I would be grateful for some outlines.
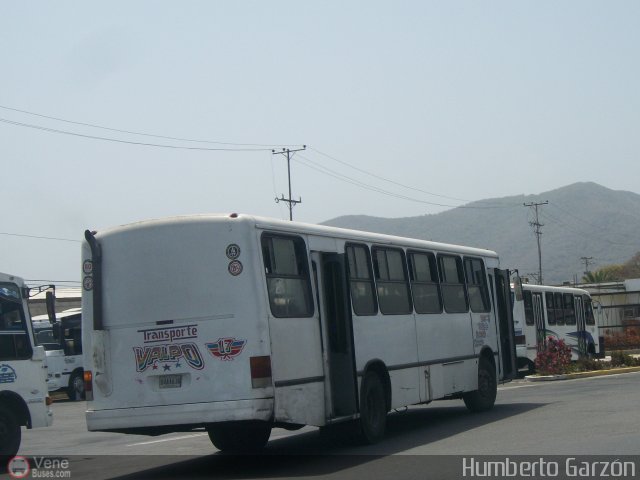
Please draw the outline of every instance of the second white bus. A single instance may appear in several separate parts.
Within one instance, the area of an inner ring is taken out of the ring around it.
[[[52,325],[47,315],[33,317],[33,323],[34,333],[37,343],[43,346],[46,351],[47,383],[49,392],[63,391],[71,401],[84,400],[83,360],[82,349],[81,320],[81,308],[73,308],[56,313],[56,321]]]
[[[88,429],[150,435],[205,427],[213,444],[221,450],[240,451],[264,447],[274,426],[295,429],[305,424],[322,427],[351,420],[363,441],[373,444],[384,436],[387,413],[392,409],[447,398],[461,398],[471,411],[485,411],[494,405],[498,381],[511,379],[516,373],[508,270],[501,270],[496,252],[385,235],[232,214],[190,216],[142,222],[99,232],[87,232],[83,250],[83,335]]]
[[[572,352],[572,361],[584,356],[594,356],[600,353],[599,329],[595,318],[590,294],[585,290],[569,287],[523,284],[521,288],[522,294],[516,296],[514,303],[514,316],[518,366],[521,368],[526,366],[533,371],[536,355],[544,346],[545,339],[551,337],[564,340]]]

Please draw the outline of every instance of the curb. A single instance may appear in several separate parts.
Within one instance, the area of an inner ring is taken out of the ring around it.
[[[530,375],[524,377],[526,381],[533,382],[563,380],[594,377],[601,376],[626,373],[640,372],[640,367],[625,367],[621,368],[602,370],[597,370],[586,372],[581,372],[558,375],[545,375],[547,376]]]

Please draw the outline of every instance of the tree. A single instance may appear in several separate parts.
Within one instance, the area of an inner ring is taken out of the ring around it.
[[[616,272],[621,266],[615,265],[603,267],[595,271],[588,271],[582,278],[583,283],[601,283],[609,281],[614,281],[620,279]]]
[[[632,258],[623,264],[614,264],[604,266],[593,272],[587,272],[582,278],[583,283],[600,283],[610,281],[617,281],[634,278],[640,278],[640,252],[637,252]]]
[[[633,278],[640,278],[640,252],[638,252],[628,261],[623,264],[622,267],[621,276],[626,279]]]

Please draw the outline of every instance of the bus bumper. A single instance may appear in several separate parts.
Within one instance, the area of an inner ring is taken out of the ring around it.
[[[86,413],[87,427],[89,431],[105,431],[135,428],[175,426],[182,425],[200,425],[231,421],[256,420],[268,421],[273,418],[274,398],[263,399],[243,400],[217,402],[141,407],[96,410],[88,409]]]

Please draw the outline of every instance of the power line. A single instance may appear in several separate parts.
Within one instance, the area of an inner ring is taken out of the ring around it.
[[[8,119],[0,118],[0,122],[23,127],[35,129],[43,131],[80,137],[90,139],[115,142],[119,143],[150,147],[174,149],[206,151],[233,151],[237,152],[244,151],[268,151],[271,149],[265,148],[222,148],[200,147],[193,147],[163,144],[130,141],[126,140],[113,138],[90,135],[44,127],[36,125],[13,121]]]
[[[392,180],[370,172],[353,165],[328,154],[322,152],[310,146],[309,149],[325,157],[342,164],[350,168],[375,178],[404,188],[429,195],[447,199],[465,202],[472,202],[472,200],[465,199],[454,197],[438,194]],[[501,206],[484,207],[487,208],[509,208],[513,205],[505,205]],[[433,205],[446,206],[452,206],[450,205],[443,205],[435,203]],[[478,202],[482,202],[485,200],[481,200]]]
[[[419,203],[430,205],[445,207],[467,209],[485,209],[508,208],[512,208],[516,205],[502,206],[481,206],[455,205],[432,202],[396,193],[374,186],[340,173],[316,162],[305,156],[297,155],[296,161],[319,172],[350,184],[357,186],[361,188],[392,197]],[[302,163],[299,159],[305,160]]]
[[[222,145],[239,146],[268,147],[277,147],[287,144],[269,144],[247,143],[238,143],[214,141],[210,140],[183,138],[128,130],[120,129],[89,123],[70,120],[28,111],[1,105],[0,108],[3,109],[30,115],[71,124],[84,126],[116,132],[171,140]]]
[[[567,210],[559,207],[557,204],[550,202],[549,205],[571,216],[575,219],[579,220],[579,223],[574,222],[570,219],[567,221],[561,220],[548,212],[541,212],[541,216],[550,220],[556,223],[563,228],[565,228],[575,233],[583,235],[586,233],[590,235],[597,235],[603,240],[612,245],[627,247],[637,247],[637,243],[632,244],[613,241],[606,233],[601,232],[602,228],[582,220],[578,217],[572,214]],[[568,222],[572,222],[575,228],[571,228]],[[588,225],[594,228],[590,229],[583,228]]]
[[[365,174],[378,179],[398,186],[430,195],[438,197],[466,202],[472,201],[470,200],[447,196],[434,193],[400,183],[375,174],[350,164],[344,161],[322,152],[312,147],[309,149],[321,155],[351,168]]]
[[[4,232],[0,232],[0,235],[11,236],[24,237],[29,238],[49,240],[61,241],[82,243],[81,242],[83,241],[79,240],[78,240],[63,238],[52,237],[42,236],[23,234]]]

